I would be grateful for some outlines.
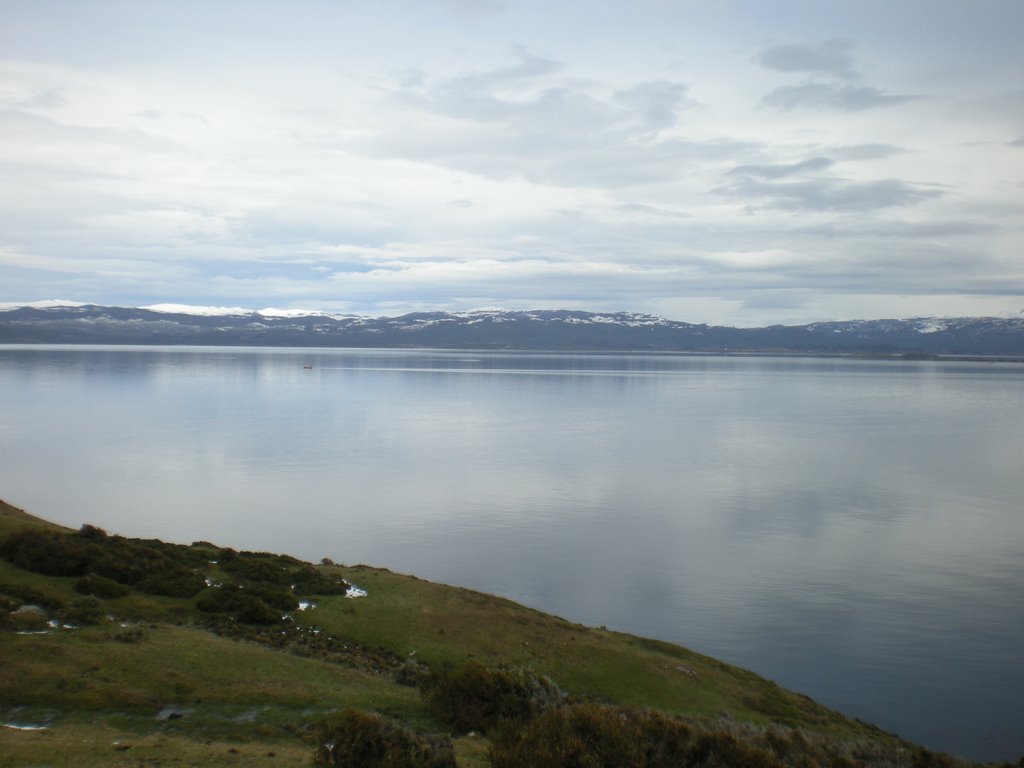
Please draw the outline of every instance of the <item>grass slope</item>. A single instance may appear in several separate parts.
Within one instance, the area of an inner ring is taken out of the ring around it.
[[[102,601],[103,615],[95,625],[25,634],[9,613],[15,603],[48,603],[51,617],[81,598],[74,590],[75,577],[49,576],[24,570],[0,559],[0,596],[8,594],[0,636],[0,729],[0,765],[100,766],[137,765],[309,765],[314,746],[309,725],[323,714],[349,707],[386,716],[418,731],[444,732],[406,676],[473,659],[489,667],[527,668],[553,679],[567,694],[602,703],[643,707],[704,722],[726,722],[751,727],[786,726],[818,738],[858,745],[889,755],[910,755],[915,748],[872,726],[849,719],[751,673],[670,644],[575,624],[492,596],[364,566],[317,565],[322,575],[342,577],[366,590],[368,596],[353,600],[341,595],[319,596],[315,609],[291,613],[300,638],[336,638],[332,647],[299,641],[278,649],[280,630],[274,626],[240,632],[228,620],[218,635],[193,598],[162,597],[137,591]],[[0,502],[0,543],[22,529],[71,532]],[[460,766],[486,766],[487,741],[478,735],[463,735],[454,740]],[[207,578],[219,579],[221,566],[209,564]],[[47,724],[46,730],[20,730],[9,726]]]

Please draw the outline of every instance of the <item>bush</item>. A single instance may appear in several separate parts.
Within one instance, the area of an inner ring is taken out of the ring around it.
[[[238,621],[245,624],[264,625],[279,624],[282,620],[281,612],[272,608],[258,598],[244,593],[241,597],[241,607],[233,614]]]
[[[237,621],[248,624],[267,625],[279,623],[282,619],[281,611],[290,609],[267,604],[258,591],[228,586],[212,587],[203,590],[196,602],[197,609],[209,613],[222,613],[232,615]],[[284,595],[293,608],[295,604],[294,598]]]
[[[101,529],[86,525],[80,532],[72,534],[51,531],[25,530],[12,534],[0,546],[0,555],[18,567],[51,576],[84,576],[91,573],[111,579],[122,584],[135,585],[146,580],[149,584],[145,591],[168,596],[192,596],[202,588],[202,578],[196,575],[193,568],[206,566],[203,553],[180,545],[167,544],[156,540],[137,540],[108,535]]]
[[[540,678],[525,670],[490,670],[471,659],[458,669],[443,669],[430,675],[423,684],[423,692],[429,707],[436,716],[460,731],[478,730],[486,731],[502,721],[525,721],[562,702],[564,697],[555,684],[547,678]]]
[[[96,624],[103,620],[105,614],[102,603],[98,598],[91,596],[86,596],[74,600],[63,613],[64,620],[83,625]]]
[[[344,595],[350,585],[342,579],[336,576],[324,573],[308,565],[293,570],[290,574],[290,579],[296,594],[303,595]]]
[[[83,524],[80,529],[79,533],[82,538],[99,540],[107,538],[108,534],[104,529],[88,524]]]
[[[492,733],[491,762],[493,768],[589,768],[593,766],[629,766],[633,768],[685,768],[691,766],[743,768],[782,768],[783,764],[767,750],[744,743],[725,732],[696,732],[685,722],[655,713],[588,704],[578,704],[547,711],[530,722],[518,725],[506,724]]]
[[[293,611],[298,609],[298,600],[291,594],[278,588],[264,586],[262,585],[256,585],[251,588],[246,589],[246,591],[280,612],[284,612]]]
[[[222,587],[206,587],[199,595],[196,601],[196,606],[199,610],[209,613],[229,613],[243,608],[242,591],[234,587],[224,586]]]
[[[220,565],[223,570],[232,574],[237,580],[283,586],[290,585],[290,575],[286,569],[269,559],[252,556],[248,554],[242,554],[227,560],[221,559]]]
[[[170,597],[189,598],[193,597],[205,588],[205,580],[201,575],[190,572],[158,572],[138,582],[137,587],[140,591],[150,594]]]
[[[24,530],[10,535],[0,546],[0,555],[18,567],[47,575],[58,576],[80,576],[86,574],[89,552],[87,544],[60,533],[44,531]]]
[[[93,573],[89,573],[78,580],[74,586],[74,590],[84,595],[91,595],[105,599],[121,597],[129,593],[129,588],[113,580]]]
[[[453,746],[447,737],[417,735],[397,725],[367,714],[349,709],[337,716],[322,721],[317,728],[317,747],[314,757],[314,766],[340,766],[344,768],[455,768],[456,764]]]

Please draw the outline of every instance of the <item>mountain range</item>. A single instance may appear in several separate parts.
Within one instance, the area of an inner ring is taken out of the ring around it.
[[[395,317],[370,317],[287,310],[214,309],[170,304],[139,308],[49,302],[0,306],[0,343],[217,345],[234,346],[388,347],[609,351],[666,351],[704,353],[781,353],[921,356],[942,355],[1024,357],[1024,317],[980,317],[859,320],[744,328],[672,321],[653,315],[627,312],[601,313],[571,310],[516,310],[484,309],[459,312],[417,312]]]

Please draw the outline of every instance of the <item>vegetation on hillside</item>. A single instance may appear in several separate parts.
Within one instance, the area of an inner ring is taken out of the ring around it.
[[[600,766],[955,766],[961,761],[927,752],[866,724],[853,721],[749,673],[666,643],[573,624],[494,597],[363,566],[312,565],[287,556],[229,550],[203,541],[185,545],[115,536],[89,525],[70,532],[0,503],[0,724],[0,764],[65,766],[310,765],[421,767]]]

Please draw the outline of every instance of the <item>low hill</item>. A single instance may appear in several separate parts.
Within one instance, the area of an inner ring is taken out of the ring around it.
[[[381,347],[609,351],[668,351],[702,353],[772,353],[901,355],[948,355],[1024,357],[1024,318],[916,318],[900,320],[863,320],[758,328],[740,328],[673,321],[650,315],[624,312],[602,313],[563,310],[428,312],[377,318],[329,314],[242,310],[201,311],[187,307],[155,308],[130,308],[93,305],[43,306],[0,308],[0,343],[60,343],[336,347]]]
[[[74,532],[0,503],[0,765],[117,766],[311,765],[318,750],[320,765],[452,765],[444,762],[341,762],[338,731],[323,731],[345,709],[350,735],[357,724],[386,724],[385,732],[451,742],[458,766],[634,764],[639,765],[968,765],[927,751],[865,723],[854,721],[748,672],[670,644],[571,623],[496,597],[363,565],[311,564],[273,553],[240,552],[204,541],[186,545],[124,538],[87,525]],[[648,757],[601,763],[586,762],[586,754],[643,749]]]

